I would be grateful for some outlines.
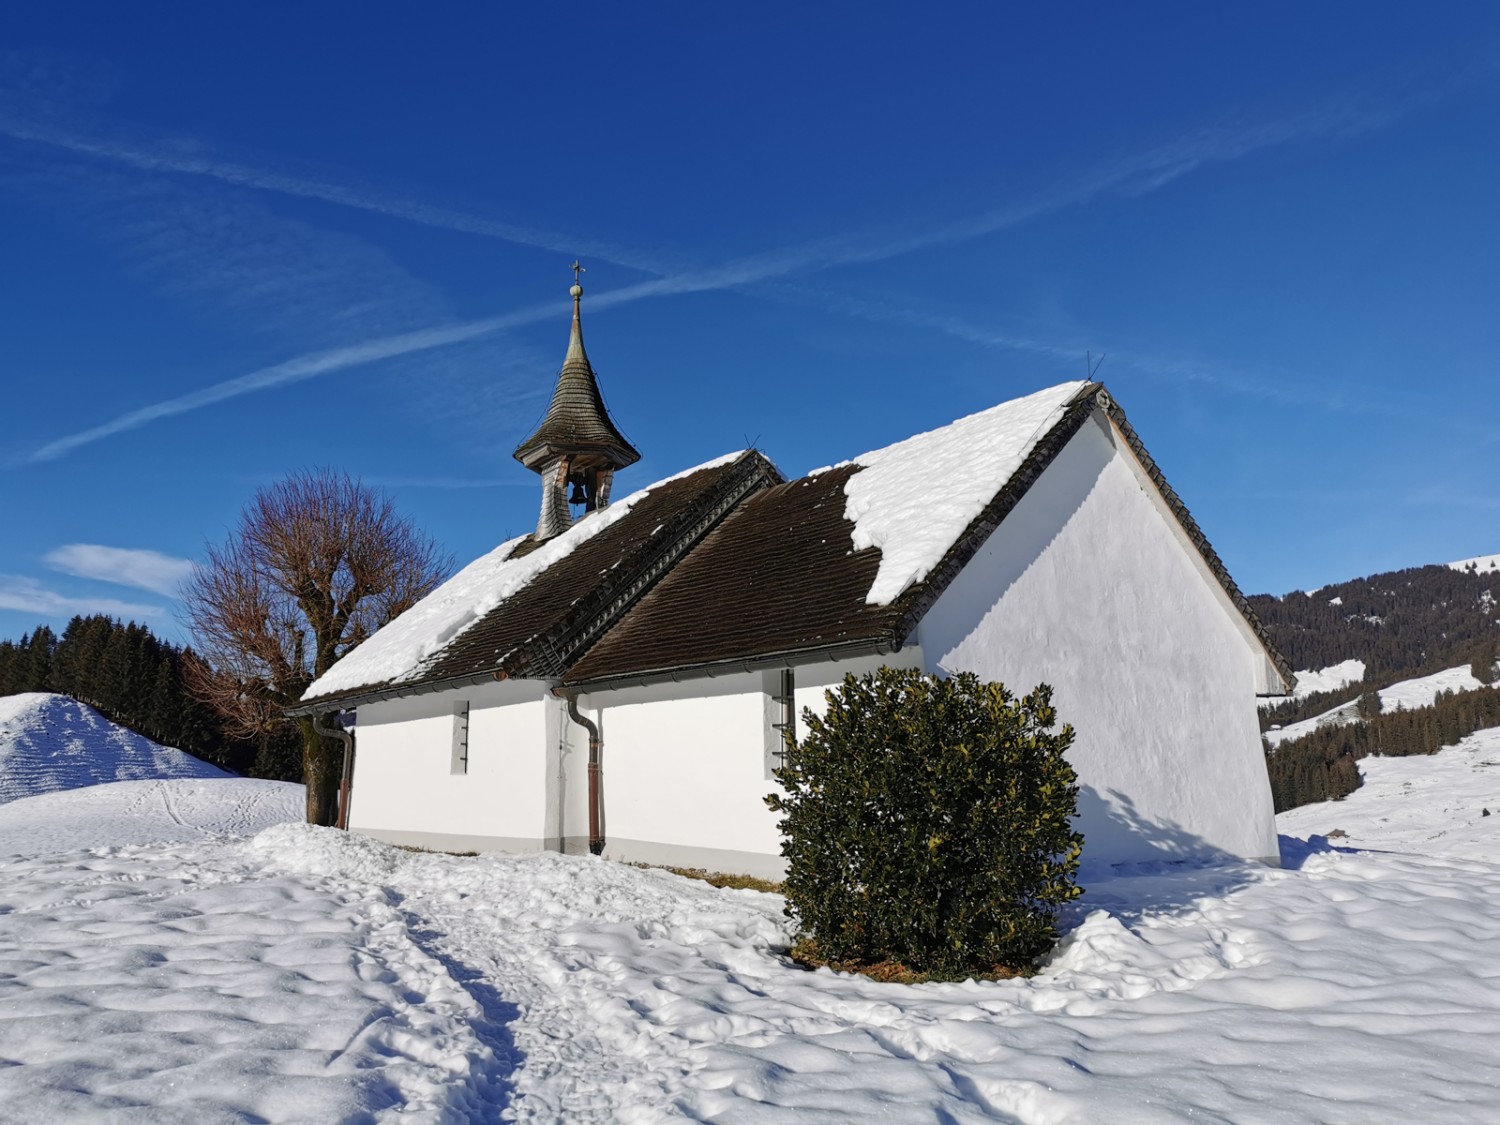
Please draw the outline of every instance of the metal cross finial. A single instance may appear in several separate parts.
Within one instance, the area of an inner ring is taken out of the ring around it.
[[[570,267],[575,272],[575,284],[581,284],[581,273],[586,272],[586,268],[581,266],[580,261],[576,260]]]

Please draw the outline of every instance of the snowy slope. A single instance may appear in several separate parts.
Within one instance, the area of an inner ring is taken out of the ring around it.
[[[1364,662],[1357,659],[1350,659],[1320,670],[1303,670],[1295,672],[1296,686],[1290,698],[1301,699],[1315,693],[1333,691],[1363,680],[1366,666]],[[1258,703],[1263,708],[1270,708],[1285,702],[1288,696],[1262,698]]]
[[[1296,672],[1297,684],[1293,694],[1295,698],[1302,698],[1310,694],[1337,690],[1349,684],[1360,682],[1364,677],[1366,667],[1363,661],[1356,659],[1350,659],[1323,669]]]
[[[1441,691],[1460,692],[1475,690],[1486,686],[1473,676],[1468,664],[1429,675],[1398,682],[1379,691],[1383,711],[1394,711],[1399,708],[1412,709],[1431,706]],[[1316,716],[1286,725],[1280,729],[1265,732],[1264,737],[1274,747],[1286,741],[1302,737],[1323,725],[1352,722],[1356,719],[1357,703],[1351,702],[1330,709]]]
[[[180,750],[163,746],[113,723],[92,708],[63,695],[34,693],[0,697],[0,803],[50,792],[114,781],[161,778],[223,778],[231,775]]]
[[[1430,756],[1364,758],[1358,765],[1365,784],[1342,800],[1301,806],[1277,816],[1281,831],[1304,837],[1342,831],[1348,837],[1335,839],[1336,844],[1500,863],[1500,728],[1492,728],[1469,735],[1457,745]]]
[[[302,785],[225,776],[207,779],[176,778],[96,784],[14,800],[0,806],[0,856],[171,842],[187,842],[227,835],[250,835],[276,824],[305,818],[305,791]]]
[[[1449,568],[1462,571],[1467,571],[1472,567],[1480,573],[1495,572],[1500,575],[1500,555],[1487,555],[1448,563]]]

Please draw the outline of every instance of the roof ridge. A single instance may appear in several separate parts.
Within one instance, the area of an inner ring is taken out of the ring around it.
[[[574,603],[574,611],[547,633],[532,638],[521,648],[502,657],[497,671],[504,672],[507,665],[517,665],[531,676],[561,676],[569,663],[580,657],[714,527],[760,486],[775,487],[772,478],[780,475],[771,462],[756,450],[744,450],[729,466],[731,470],[722,483],[699,499],[703,502],[678,509],[661,527],[677,524],[681,530],[663,537],[661,546],[645,555],[634,576],[623,582],[602,581]]]

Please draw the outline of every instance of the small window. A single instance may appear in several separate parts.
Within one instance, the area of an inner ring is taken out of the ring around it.
[[[451,771],[453,775],[468,774],[469,720],[469,705],[466,700],[453,704]]]
[[[765,768],[767,780],[772,778],[772,771],[783,767],[787,748],[796,744],[795,674],[793,669],[786,668],[766,673],[766,725]]]

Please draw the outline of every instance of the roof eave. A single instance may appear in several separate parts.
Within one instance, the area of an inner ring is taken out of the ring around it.
[[[586,693],[719,677],[776,668],[790,667],[898,652],[904,647],[901,639],[886,632],[876,637],[801,648],[788,649],[749,657],[737,657],[685,665],[665,667],[617,676],[604,676],[574,680],[564,677],[553,692]]]
[[[535,471],[565,456],[583,453],[599,454],[607,458],[617,470],[635,464],[641,456],[637,450],[622,438],[617,442],[574,442],[559,444],[547,439],[528,440],[517,447],[513,454],[514,458],[527,468]]]
[[[363,705],[459,688],[487,682],[510,679],[499,668],[455,677],[358,689],[354,691],[303,701],[294,707],[285,709],[283,713],[289,717],[295,717],[354,709]]]

